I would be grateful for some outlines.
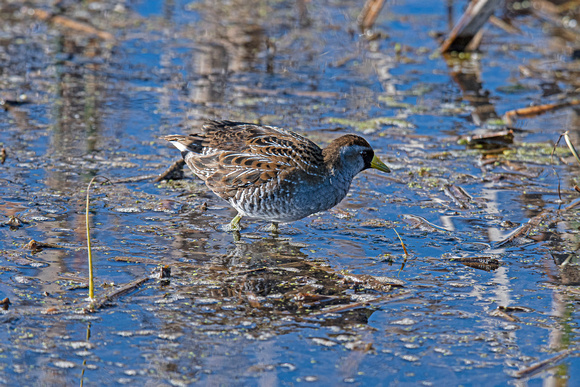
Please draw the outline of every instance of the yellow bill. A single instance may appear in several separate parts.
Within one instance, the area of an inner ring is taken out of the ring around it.
[[[390,173],[391,171],[388,167],[388,166],[383,163],[375,154],[373,158],[371,161],[371,167],[375,169],[379,170],[383,172]]]

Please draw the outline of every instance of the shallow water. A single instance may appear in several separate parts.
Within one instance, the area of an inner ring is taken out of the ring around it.
[[[348,1],[306,2],[223,2],[138,1],[123,3],[96,2],[66,7],[65,16],[114,34],[116,40],[104,40],[37,17],[17,2],[0,5],[0,97],[7,109],[0,111],[0,144],[7,152],[0,172],[1,216],[19,218],[23,224],[0,227],[0,299],[9,298],[11,305],[2,312],[0,382],[7,384],[168,384],[281,385],[301,383],[383,385],[410,384],[579,384],[578,314],[579,286],[577,209],[566,207],[577,199],[578,167],[566,148],[560,147],[551,159],[552,145],[566,129],[578,145],[577,113],[572,107],[513,122],[514,140],[495,153],[457,143],[460,136],[503,130],[491,120],[512,109],[555,102],[575,91],[575,66],[560,35],[531,13],[512,18],[523,34],[510,34],[489,24],[480,53],[466,60],[436,56],[437,42],[432,33],[448,32],[448,2],[405,1],[385,5],[375,29],[384,35],[369,42],[355,29],[359,6]],[[184,132],[207,117],[258,122],[291,128],[322,144],[341,134],[360,130],[394,172],[388,175],[368,170],[356,177],[348,197],[334,209],[281,227],[279,237],[268,234],[263,223],[244,220],[241,241],[220,229],[236,214],[187,171],[185,180],[155,183],[151,180],[179,158],[179,152],[157,137]],[[145,281],[93,313],[85,313],[88,271],[84,214],[87,183],[96,174],[113,182],[91,188],[91,227],[98,297],[134,281]],[[567,350],[565,357],[536,370],[516,373]],[[147,279],[161,265],[171,268],[169,279]],[[35,250],[22,247],[32,239],[55,246]],[[456,21],[466,3],[455,3],[451,13]],[[517,230],[531,220],[529,234]],[[50,10],[43,1],[27,5]],[[379,117],[383,123],[362,122]],[[395,228],[409,253],[405,254]],[[399,119],[389,125],[384,117]]]

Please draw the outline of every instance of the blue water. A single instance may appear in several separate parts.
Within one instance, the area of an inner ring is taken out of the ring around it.
[[[560,211],[559,182],[564,206],[574,200],[577,168],[563,150],[550,162],[551,145],[565,129],[575,134],[575,111],[567,109],[516,122],[515,141],[493,162],[482,167],[484,152],[457,144],[457,137],[481,130],[472,91],[457,83],[456,70],[474,74],[487,107],[499,116],[511,109],[557,100],[542,94],[540,78],[520,76],[519,68],[563,55],[546,44],[553,39],[531,15],[516,19],[543,49],[530,50],[529,40],[488,25],[481,51],[473,62],[463,64],[434,55],[438,44],[432,32],[447,33],[447,2],[404,1],[386,5],[375,25],[387,37],[368,43],[355,28],[359,5],[344,1],[306,2],[307,18],[302,20],[296,2],[222,3],[145,1],[128,3],[123,11],[104,1],[109,19],[94,10],[94,25],[116,34],[117,42],[98,42],[96,50],[85,35],[40,24],[17,45],[0,46],[0,53],[30,59],[29,48],[39,44],[34,68],[11,59],[0,74],[5,100],[25,93],[31,103],[0,111],[0,143],[8,155],[0,171],[0,213],[27,221],[20,228],[0,227],[0,300],[7,296],[13,304],[0,314],[3,345],[0,383],[112,385],[122,384],[291,385],[313,383],[324,385],[493,385],[516,384],[513,373],[570,348],[572,352],[556,363],[523,376],[524,384],[578,384],[578,257],[562,268],[556,258],[577,251],[577,209]],[[412,124],[406,127],[380,125],[363,134],[394,173],[364,172],[354,180],[349,196],[335,209],[281,227],[280,237],[272,238],[262,223],[245,220],[241,243],[220,228],[236,214],[187,171],[185,181],[153,183],[149,175],[160,174],[180,155],[158,136],[183,133],[207,118],[255,121],[287,127],[323,144],[340,134],[357,131],[330,119],[362,120],[393,116]],[[92,187],[91,222],[98,296],[149,274],[158,265],[169,265],[173,276],[166,282],[153,279],[94,313],[85,315],[87,266],[84,220],[86,185],[97,174],[116,183]],[[406,286],[388,291],[344,284],[338,272],[401,279]],[[550,214],[527,238],[497,248],[497,242],[544,210]],[[443,191],[447,184],[459,186],[475,199],[462,209]],[[461,264],[454,257],[495,258],[500,264],[486,271]],[[8,12],[0,17],[11,32],[27,28],[30,18]],[[33,252],[22,247],[32,239],[60,246]],[[530,86],[525,92],[510,93],[501,88],[518,82]],[[508,317],[495,315],[499,306],[529,308],[507,311]],[[452,11],[456,21],[466,4],[459,1]],[[557,86],[570,93],[576,86],[563,80]],[[407,258],[393,227],[399,232],[409,254]],[[413,108],[387,104],[385,97]],[[325,310],[351,304],[351,308]]]

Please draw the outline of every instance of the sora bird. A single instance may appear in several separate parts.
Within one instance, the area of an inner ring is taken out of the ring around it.
[[[188,135],[173,135],[161,137],[179,149],[187,165],[215,194],[229,202],[238,212],[230,224],[230,230],[240,230],[239,222],[243,216],[272,222],[272,230],[277,231],[278,224],[299,220],[309,215],[332,208],[345,197],[355,175],[368,168],[374,168],[384,172],[390,172],[389,168],[377,157],[368,142],[360,136],[348,134],[335,139],[324,149],[298,134],[276,127],[229,121],[207,121],[198,132]]]

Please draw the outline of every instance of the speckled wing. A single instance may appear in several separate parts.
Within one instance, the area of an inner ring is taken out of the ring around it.
[[[201,132],[176,140],[174,136],[167,136],[167,140],[171,141],[181,150],[185,160],[194,173],[205,181],[209,188],[221,197],[227,200],[236,196],[240,191],[250,187],[257,188],[264,186],[270,191],[274,191],[280,184],[291,176],[293,180],[307,180],[320,178],[324,173],[324,167],[322,151],[318,146],[306,138],[280,128],[227,121],[209,121],[203,127]],[[176,142],[177,141],[182,145],[181,149]]]

